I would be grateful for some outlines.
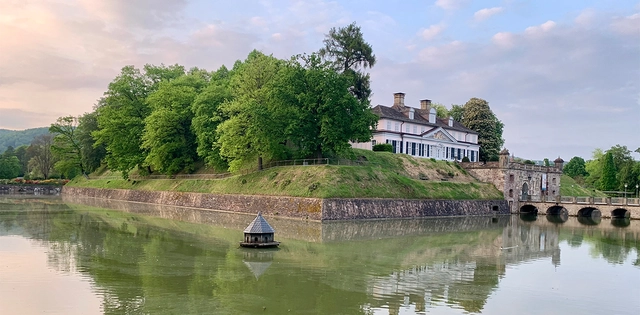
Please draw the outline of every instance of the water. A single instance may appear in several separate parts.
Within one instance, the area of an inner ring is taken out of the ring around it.
[[[259,250],[238,248],[243,228],[252,220],[253,216],[181,208],[88,199],[45,197],[36,198],[0,196],[0,314],[393,314],[640,314],[640,222],[603,220],[595,222],[570,218],[565,222],[556,218],[518,216],[321,223],[267,218],[276,230],[276,239],[283,243],[278,250]]]

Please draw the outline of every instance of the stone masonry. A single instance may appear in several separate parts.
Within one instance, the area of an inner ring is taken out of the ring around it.
[[[499,162],[466,162],[459,164],[480,181],[492,183],[498,189],[503,192],[505,200],[507,200],[511,212],[515,213],[519,211],[519,202],[522,200],[533,200],[537,201],[554,200],[560,195],[560,178],[562,174],[562,165],[564,161],[559,158],[554,161],[554,166],[543,166],[518,163],[510,161],[509,151],[505,149],[500,152]]]

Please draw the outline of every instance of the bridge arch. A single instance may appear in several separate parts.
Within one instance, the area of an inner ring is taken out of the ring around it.
[[[520,207],[520,212],[522,213],[533,214],[537,214],[538,212],[538,208],[533,205],[527,204],[524,205]]]
[[[615,208],[611,213],[611,218],[630,218],[630,214],[632,214],[627,209],[621,208]]]
[[[578,217],[585,217],[600,218],[601,216],[601,211],[598,209],[594,207],[587,207],[580,209],[577,214]]]
[[[569,216],[568,210],[562,206],[558,205],[556,205],[548,208],[546,212],[547,219],[549,222],[556,223],[563,223],[567,221]]]

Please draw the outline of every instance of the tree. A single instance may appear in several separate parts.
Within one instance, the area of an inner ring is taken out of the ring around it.
[[[440,118],[448,118],[449,116],[449,112],[445,105],[444,105],[440,103],[433,103],[431,106],[431,107],[436,109],[436,116]]]
[[[17,176],[25,176],[28,172],[28,161],[27,150],[28,146],[26,145],[22,145],[15,149],[15,154],[16,156],[20,162],[21,167],[21,171],[19,175]]]
[[[578,176],[584,176],[588,175],[588,174],[585,167],[586,164],[583,158],[576,156],[574,156],[563,168],[563,173],[573,178],[574,178]]]
[[[551,165],[550,160],[548,158],[544,158],[544,166],[548,166],[547,167]]]
[[[91,173],[100,167],[102,162],[106,155],[106,146],[102,143],[98,145],[92,135],[98,128],[97,112],[90,112],[92,113],[87,113],[80,117],[78,123],[77,136],[80,146],[82,163],[86,169],[86,173]]]
[[[376,59],[371,47],[364,39],[360,27],[354,22],[347,26],[336,29],[335,27],[330,29],[329,33],[325,35],[324,43],[324,47],[319,50],[319,55],[326,60],[330,61],[336,71],[346,75],[351,81],[350,91],[361,101],[368,100],[371,94],[370,83],[370,76],[359,70],[373,67],[376,63]]]
[[[82,149],[80,140],[79,140],[77,131],[78,127],[78,118],[73,116],[65,116],[57,119],[49,128],[50,133],[54,135],[53,142],[51,149],[57,161],[54,166],[60,173],[65,174],[69,178],[78,173],[86,176],[85,168],[82,157]]]
[[[610,151],[604,154],[604,162],[602,170],[602,176],[600,186],[600,190],[610,191],[614,190],[618,188],[618,184],[616,178],[617,171],[615,165],[613,155]]]
[[[125,66],[121,72],[110,84],[97,108],[99,129],[93,133],[97,145],[104,145],[107,151],[106,162],[111,170],[122,172],[123,177],[127,178],[130,171],[137,166],[142,173],[147,173],[151,170],[145,162],[149,150],[142,148],[142,136],[145,125],[145,119],[151,114],[151,109],[146,101],[147,96],[156,90],[162,81],[170,81],[185,74],[184,67],[177,65],[167,67],[163,65],[159,66],[144,65],[144,73],[132,66]]]
[[[194,164],[197,159],[195,135],[191,129],[193,115],[191,109],[194,100],[198,94],[207,84],[206,78],[202,76],[201,72],[192,73],[169,81],[162,82],[157,90],[148,96],[147,101],[152,110],[151,114],[144,120],[145,126],[142,138],[142,147],[149,152],[145,159],[145,163],[164,174],[176,174],[182,170],[193,171]]]
[[[51,146],[53,142],[53,136],[48,133],[35,138],[27,149],[27,155],[29,158],[28,167],[36,174],[30,174],[36,177],[43,176],[46,180],[50,176],[55,160],[51,151]]]
[[[290,133],[289,140],[293,142],[298,150],[298,155],[304,157],[311,156],[320,157],[343,152],[350,147],[349,141],[365,142],[371,140],[371,130],[375,127],[378,118],[370,109],[367,101],[360,100],[349,92],[350,78],[333,70],[331,64],[324,62],[316,55],[302,57],[300,61],[292,61],[282,72],[277,82],[274,94],[279,104],[278,108],[286,108],[290,103],[295,105],[295,117],[288,129]]]
[[[192,128],[196,136],[197,148],[197,153],[199,157],[203,158],[206,164],[212,166],[216,169],[220,170],[229,168],[227,162],[220,154],[220,149],[218,143],[219,136],[216,130],[219,124],[227,118],[221,114],[220,105],[234,99],[229,87],[231,72],[223,66],[213,74],[208,86],[198,95],[194,101],[191,109],[193,113]]]
[[[504,125],[495,115],[491,110],[487,101],[477,98],[471,98],[464,106],[463,118],[460,122],[468,128],[479,133],[478,142],[480,146],[479,158],[484,161],[491,160],[497,160],[500,149],[504,142],[502,135]]]
[[[459,105],[453,104],[452,105],[451,109],[448,112],[451,117],[456,121],[461,122],[463,119],[464,110],[464,106],[463,105]]]
[[[216,132],[219,136],[218,142],[221,156],[229,161],[229,167],[230,171],[236,171],[253,164],[259,157],[269,160],[285,157],[287,153],[285,129],[291,116],[271,107],[275,104],[268,99],[272,96],[270,87],[283,65],[282,61],[254,50],[250,53],[245,62],[234,67],[235,74],[231,78],[230,87],[235,99],[220,105],[220,110],[228,119],[218,125]]]
[[[596,148],[592,154],[592,160],[586,161],[585,166],[586,172],[590,175],[586,178],[586,182],[589,186],[600,189],[600,180],[602,177],[602,170],[604,159],[604,153],[602,149]]]

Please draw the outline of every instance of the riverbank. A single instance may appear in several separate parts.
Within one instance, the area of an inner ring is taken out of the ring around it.
[[[88,178],[78,177],[65,186],[104,189],[128,189],[132,190],[190,192],[197,193],[284,196],[310,198],[378,198],[411,199],[480,200],[490,200],[503,199],[503,194],[492,185],[478,181],[455,163],[451,162],[417,158],[402,154],[397,154],[354,149],[355,158],[366,163],[362,166],[324,165],[292,166],[275,167],[261,171],[218,179],[181,178],[171,179],[151,179],[139,178],[127,180],[121,178],[119,174],[106,171],[98,174],[91,174]]]
[[[503,200],[438,200],[416,199],[384,199],[362,198],[306,198],[286,196],[246,195],[229,195],[185,192],[131,190],[115,189],[101,189],[64,186],[62,196],[76,196],[176,206],[240,213],[250,213],[254,214],[260,211],[267,216],[277,216],[300,219],[321,221],[367,219],[435,217],[448,216],[478,216],[510,214],[507,202]]]

